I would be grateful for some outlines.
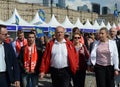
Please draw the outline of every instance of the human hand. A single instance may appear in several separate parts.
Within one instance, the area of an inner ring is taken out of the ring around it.
[[[93,72],[94,71],[94,67],[92,66],[88,66],[87,69],[88,72]]]
[[[115,76],[118,76],[119,75],[119,71],[115,70],[114,73]]]
[[[42,72],[42,73],[39,74],[39,78],[42,79],[43,79],[45,75],[46,74]]]
[[[20,81],[15,81],[12,85],[11,83],[11,87],[20,87]]]

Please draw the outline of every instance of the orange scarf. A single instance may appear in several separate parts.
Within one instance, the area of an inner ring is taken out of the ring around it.
[[[20,40],[18,38],[16,41],[16,50],[19,55],[21,47],[20,44]],[[23,46],[27,45],[27,39],[25,39],[21,42],[23,42]]]
[[[32,48],[31,54],[31,58],[29,54],[30,52],[29,53],[29,48],[28,44],[25,48],[24,53],[24,68],[29,72],[34,72],[34,71],[38,58],[36,46],[35,44]]]

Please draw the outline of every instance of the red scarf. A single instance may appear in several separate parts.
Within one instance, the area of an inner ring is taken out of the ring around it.
[[[36,46],[35,44],[32,48],[32,50],[31,56],[30,58],[29,52],[29,48],[28,44],[25,48],[24,53],[24,68],[29,72],[34,72],[34,71],[38,58]]]
[[[16,50],[19,55],[21,47],[20,44],[20,40],[18,38],[16,41]],[[23,46],[27,45],[27,39],[25,39],[21,42],[23,42]]]

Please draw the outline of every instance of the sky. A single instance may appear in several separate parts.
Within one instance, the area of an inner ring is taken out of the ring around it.
[[[120,0],[65,0],[69,3],[66,3],[71,6],[69,7],[77,8],[75,6],[79,5],[82,6],[86,4],[89,8],[90,10],[91,8],[91,4],[92,2],[97,3],[101,5],[101,7],[106,6],[110,8],[112,14],[114,11],[114,4],[117,3],[118,9],[119,12],[120,10]]]
[[[77,6],[81,6],[86,5],[90,8],[88,9],[91,9],[91,2],[99,3],[101,6],[101,7],[106,6],[110,8],[112,14],[114,10],[114,4],[117,3],[118,9],[119,12],[120,10],[120,0],[66,0],[66,6],[69,6],[69,8],[77,9],[76,5]],[[42,0],[17,0],[23,2],[28,2],[33,3],[31,2],[38,3],[42,3]],[[59,0],[54,0],[56,2]]]

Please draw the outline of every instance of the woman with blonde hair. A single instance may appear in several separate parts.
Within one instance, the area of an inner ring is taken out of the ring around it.
[[[106,27],[104,27],[100,29],[99,34],[99,41],[96,41],[94,44],[93,48],[91,52],[90,59],[91,62],[94,67],[95,74],[96,78],[97,87],[115,87],[114,82],[114,75],[118,75],[119,73],[118,74],[119,69],[118,67],[119,63],[118,56],[118,52],[117,47],[115,41],[109,39],[108,36],[109,38],[109,33]]]

